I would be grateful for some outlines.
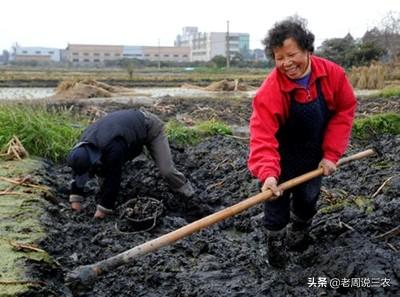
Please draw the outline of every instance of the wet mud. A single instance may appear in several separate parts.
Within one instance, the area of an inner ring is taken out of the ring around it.
[[[190,125],[197,121],[213,119],[219,120],[231,125],[239,127],[248,127],[248,125],[252,110],[252,95],[243,93],[234,96],[232,93],[222,92],[211,98],[208,96],[187,98],[176,96],[161,96],[147,102],[139,101],[136,103],[132,100],[127,103],[123,102],[104,100],[101,102],[95,102],[89,99],[85,101],[65,101],[61,105],[78,113],[87,115],[94,119],[97,118],[105,113],[120,109],[145,107],[149,111],[158,115],[162,120],[167,121],[171,119],[175,119]],[[356,116],[359,118],[380,113],[400,113],[400,102],[399,98],[363,98],[359,99]],[[58,102],[52,106],[60,106]]]
[[[197,121],[201,121],[213,119],[221,121],[231,125],[247,127],[251,113],[251,97],[245,94],[237,98],[232,98],[232,95],[222,93],[220,96],[210,98],[206,96],[187,99],[182,97],[164,96],[153,100],[147,99],[147,103],[142,101],[135,102],[132,100],[127,102],[123,102],[104,100],[101,102],[94,102],[90,99],[78,102],[71,100],[60,103],[56,102],[49,104],[55,108],[66,108],[80,114],[86,115],[94,120],[104,115],[105,113],[121,109],[132,108],[143,108],[157,115],[165,122],[174,119],[189,125],[193,124]]]
[[[146,153],[125,165],[122,186],[115,214],[103,220],[92,219],[95,209],[95,193],[98,186],[94,180],[87,188],[88,197],[81,214],[73,214],[68,207],[68,183],[71,177],[71,170],[63,164],[47,163],[39,173],[44,181],[58,193],[59,205],[48,204],[46,214],[41,218],[49,236],[39,244],[57,260],[57,266],[36,266],[31,270],[48,285],[31,291],[30,296],[145,296],[399,296],[400,266],[400,240],[398,234],[384,234],[400,225],[400,169],[400,139],[389,135],[382,135],[365,143],[353,140],[347,154],[352,154],[373,146],[379,149],[380,155],[352,163],[343,167],[332,176],[324,179],[318,213],[315,217],[311,229],[312,243],[303,253],[290,251],[288,256],[289,262],[285,269],[277,269],[270,266],[266,258],[266,247],[262,229],[262,205],[252,208],[150,254],[140,257],[100,277],[92,286],[76,291],[66,286],[64,282],[65,274],[81,265],[91,264],[110,257],[174,230],[206,215],[236,203],[259,192],[259,183],[248,174],[246,163],[248,151],[247,144],[234,138],[218,136],[207,139],[194,147],[184,148],[171,144],[175,164],[192,182],[196,191],[195,197],[188,201],[171,192]],[[125,202],[136,197],[150,197],[162,202],[164,210],[153,229],[143,232],[121,232],[115,225],[124,223],[121,215],[126,209]],[[342,285],[334,290],[329,283],[331,279],[346,280],[363,280],[364,287]],[[328,281],[326,288],[312,282],[323,282],[325,277]]]

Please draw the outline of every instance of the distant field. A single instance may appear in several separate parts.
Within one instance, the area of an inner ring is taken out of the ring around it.
[[[230,80],[240,79],[247,85],[255,87],[259,87],[271,69],[239,68],[232,68],[226,69],[199,67],[188,70],[184,68],[156,68],[152,67],[142,68],[134,68],[131,74],[125,68],[50,68],[30,67],[0,66],[0,87],[56,87],[61,81],[89,79],[105,82],[112,85],[116,85],[128,87],[179,87],[186,83],[201,86],[206,86],[213,82],[220,81],[225,79]],[[373,65],[369,67],[359,67],[346,71],[355,89],[369,89],[371,90],[382,89],[386,87],[400,86],[400,64],[395,64],[391,65]]]
[[[127,70],[118,68],[84,69],[70,68],[40,68],[36,67],[26,68],[4,67],[0,69],[0,87],[54,87],[61,81],[67,80],[92,79],[120,85],[133,87],[138,86],[147,87],[176,87],[185,83],[189,83],[203,86],[215,81],[226,79],[240,79],[252,86],[259,86],[269,70],[267,69],[236,69],[234,68],[227,70],[204,68],[200,68],[188,71],[182,68],[142,68],[134,69],[131,77]]]

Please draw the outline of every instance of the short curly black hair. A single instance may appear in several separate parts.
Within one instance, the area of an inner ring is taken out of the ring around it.
[[[266,55],[274,59],[274,54],[273,50],[279,47],[282,47],[285,40],[289,38],[293,38],[301,49],[309,51],[312,54],[314,50],[314,42],[315,38],[314,34],[309,31],[306,27],[305,22],[298,19],[289,18],[275,24],[273,28],[268,31],[268,34],[262,42],[265,47],[265,51]]]

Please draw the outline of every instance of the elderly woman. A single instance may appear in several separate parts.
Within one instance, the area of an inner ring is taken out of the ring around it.
[[[322,166],[325,175],[330,175],[336,170],[336,163],[346,149],[349,141],[356,105],[354,93],[343,69],[331,61],[313,55],[314,36],[300,20],[288,19],[275,24],[263,41],[266,53],[275,61],[275,67],[265,80],[257,92],[253,102],[253,110],[250,122],[250,151],[248,166],[252,174],[262,182],[262,192],[270,188],[277,198],[264,204],[264,224],[267,241],[269,263],[273,266],[285,266],[286,236],[289,247],[300,250],[305,248],[309,238],[308,231],[312,218],[316,213],[316,207],[321,185],[321,178],[316,178],[283,193],[278,190],[277,184]]]

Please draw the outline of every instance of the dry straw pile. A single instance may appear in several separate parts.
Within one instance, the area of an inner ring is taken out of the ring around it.
[[[385,77],[386,71],[385,66],[377,64],[373,64],[367,68],[367,66],[359,67],[353,67],[350,73],[349,77],[352,84],[354,88],[361,89],[382,89],[385,85]]]
[[[352,68],[349,74],[349,78],[354,88],[361,89],[382,89],[386,86],[391,85],[395,85],[400,84],[400,61],[389,64],[384,64],[374,63],[369,66],[355,67]]]
[[[7,143],[6,147],[0,152],[0,157],[1,157],[7,160],[21,160],[25,158],[29,157],[29,154],[20,141],[17,136],[13,136],[11,140]]]
[[[105,83],[93,80],[87,79],[86,80],[64,81],[59,84],[56,89],[56,94],[52,97],[55,99],[75,99],[98,98],[106,98],[118,96],[128,96],[134,93],[132,90],[125,88],[112,86]]]

